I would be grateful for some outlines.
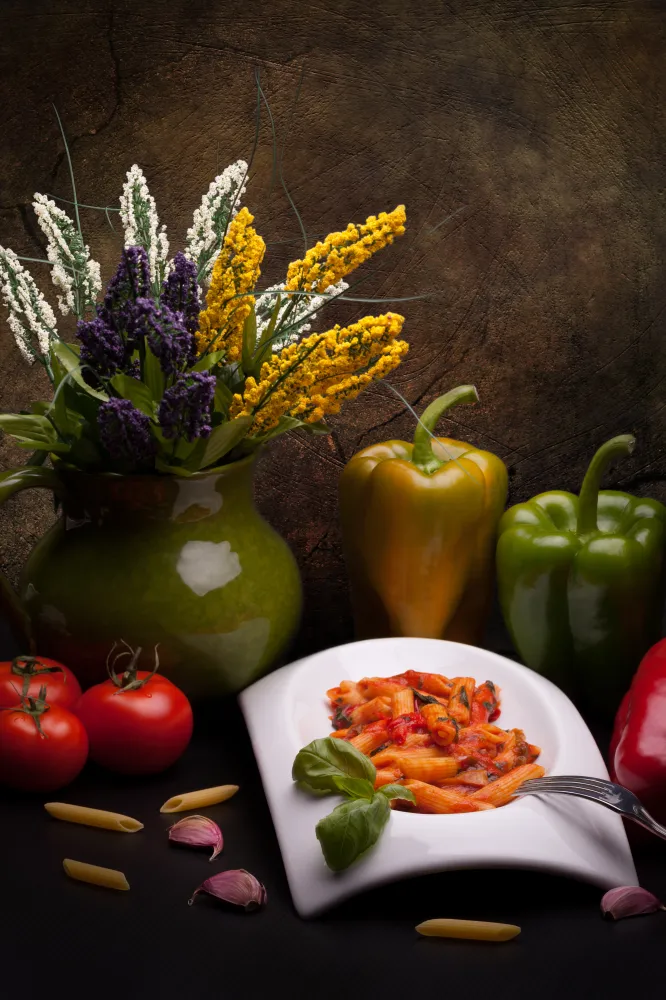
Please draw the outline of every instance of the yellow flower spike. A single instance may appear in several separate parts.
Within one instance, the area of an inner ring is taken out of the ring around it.
[[[230,410],[230,416],[255,416],[249,434],[261,434],[273,428],[282,416],[292,416],[309,423],[320,421],[327,413],[337,413],[343,400],[354,398],[372,380],[383,377],[397,366],[408,349],[407,343],[396,339],[400,334],[404,320],[399,314],[389,313],[378,317],[366,317],[356,323],[344,328],[338,326],[326,332],[312,335],[295,344],[290,345],[263,365],[258,382],[251,377],[247,380],[243,396],[235,394]]]
[[[303,259],[292,262],[289,266],[285,288],[290,291],[322,292],[346,276],[405,231],[406,214],[404,205],[399,205],[391,212],[369,217],[364,224],[358,226],[351,224],[342,232],[332,233],[308,251]]]
[[[210,287],[206,299],[206,309],[199,314],[199,330],[196,335],[198,352],[226,349],[227,362],[239,361],[242,350],[243,326],[254,305],[254,296],[248,293],[253,290],[260,274],[260,267],[265,251],[265,243],[251,225],[255,217],[243,206],[229,226],[222,248],[213,268]]]

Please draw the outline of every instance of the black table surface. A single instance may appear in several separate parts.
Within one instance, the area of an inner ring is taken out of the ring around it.
[[[271,995],[318,1000],[343,997],[470,996],[525,998],[664,996],[663,960],[666,949],[666,912],[612,923],[600,918],[600,890],[562,878],[512,870],[459,872],[416,878],[370,891],[311,921],[300,920],[293,908],[280,854],[249,740],[238,705],[232,700],[198,716],[194,740],[183,758],[165,774],[147,779],[123,779],[88,765],[77,781],[61,794],[32,797],[3,793],[0,799],[0,898],[4,917],[0,934],[0,997],[137,998],[262,998]],[[169,845],[165,831],[174,819],[160,814],[159,807],[172,794],[222,783],[237,783],[241,790],[232,800],[204,811],[220,824],[225,840],[222,858],[210,865],[206,854]],[[245,915],[202,895],[189,907],[189,895],[206,877],[223,868],[246,868],[267,885],[268,903],[264,911]],[[514,941],[500,945],[421,938],[413,929],[418,922],[438,915],[519,923],[523,933]],[[50,820],[41,803],[54,798],[125,813],[140,819],[146,828],[137,835],[123,835]],[[132,891],[121,894],[68,880],[61,867],[65,856],[125,871]],[[641,883],[666,900],[666,844],[655,840],[634,850]],[[12,653],[8,639],[0,637],[4,657]]]

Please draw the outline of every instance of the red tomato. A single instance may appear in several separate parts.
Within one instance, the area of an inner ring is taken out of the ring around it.
[[[120,678],[111,671],[111,679],[90,688],[82,696],[77,707],[77,714],[85,726],[89,738],[91,759],[110,770],[127,774],[148,774],[162,772],[180,757],[189,743],[193,727],[193,718],[190,703],[184,694],[169,680],[154,673],[135,670],[136,656],[130,667]]]
[[[20,704],[22,695],[38,699],[41,687],[46,686],[46,701],[51,706],[57,705],[62,708],[73,709],[81,695],[81,688],[75,676],[70,669],[56,661],[45,657],[19,656],[13,660],[0,662],[0,709],[12,707]],[[27,680],[28,686],[24,691],[24,685]]]
[[[0,783],[26,791],[50,792],[60,789],[74,780],[85,764],[88,752],[88,739],[82,723],[73,713],[56,705],[48,706],[45,702],[31,698],[14,707],[0,712]]]

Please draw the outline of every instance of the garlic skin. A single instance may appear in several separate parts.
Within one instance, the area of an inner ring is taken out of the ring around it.
[[[608,891],[601,900],[601,912],[604,917],[616,920],[631,916],[647,914],[666,909],[657,897],[645,889],[634,886],[618,887]]]
[[[187,904],[192,905],[197,894],[202,892],[207,893],[226,902],[243,907],[246,912],[262,908],[267,903],[267,895],[265,887],[252,875],[244,869],[221,872],[207,879],[197,888]]]
[[[168,840],[196,847],[213,847],[213,852],[209,860],[213,861],[220,853],[223,847],[223,837],[219,826],[212,820],[202,815],[193,815],[184,818],[172,825],[168,831]]]

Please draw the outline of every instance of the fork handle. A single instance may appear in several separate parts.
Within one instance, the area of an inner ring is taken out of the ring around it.
[[[634,814],[627,817],[633,819],[636,823],[666,841],[666,826],[659,823],[653,818],[642,805],[639,809],[635,810]]]

